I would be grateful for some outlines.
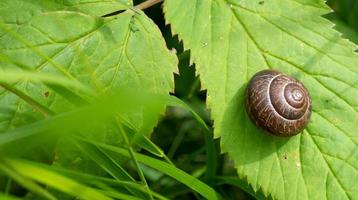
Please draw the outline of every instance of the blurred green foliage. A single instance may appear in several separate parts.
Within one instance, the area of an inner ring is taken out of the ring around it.
[[[356,43],[358,43],[358,1],[356,0],[328,0],[327,4],[334,10],[334,12],[328,15],[327,18],[336,24],[336,29],[343,34],[343,36],[352,41]]]

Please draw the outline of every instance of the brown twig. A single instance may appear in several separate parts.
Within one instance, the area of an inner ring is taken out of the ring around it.
[[[141,3],[137,5],[132,8],[128,8],[135,11],[134,9],[144,10],[145,9],[162,2],[164,0],[148,0],[146,1]],[[118,10],[104,15],[101,17],[109,17],[117,15],[124,12],[126,10]]]
[[[141,3],[135,6],[134,8],[138,9],[143,10],[150,7],[154,5],[162,2],[164,0],[148,0],[146,1]]]

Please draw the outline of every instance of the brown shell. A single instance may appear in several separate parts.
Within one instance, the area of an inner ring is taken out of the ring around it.
[[[307,90],[300,82],[293,78],[273,70],[264,70],[255,74],[249,82],[246,92],[246,111],[255,124],[272,134],[283,137],[295,135],[301,132],[306,126],[309,120],[311,113],[311,99]]]

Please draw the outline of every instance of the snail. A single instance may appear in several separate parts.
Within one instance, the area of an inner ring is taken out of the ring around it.
[[[264,70],[255,74],[248,83],[245,96],[246,100],[245,104],[246,110],[249,116],[254,123],[271,134],[282,137],[292,136],[298,134],[305,128],[309,121],[311,113],[311,99],[307,90],[300,81],[274,70]]]

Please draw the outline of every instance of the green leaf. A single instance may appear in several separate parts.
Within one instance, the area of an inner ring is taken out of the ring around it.
[[[23,1],[7,1],[7,6],[1,7],[0,18],[0,68],[7,70],[22,70],[28,73],[43,73],[61,76],[74,82],[79,82],[98,93],[98,98],[102,98],[104,94],[116,91],[120,88],[129,88],[146,92],[167,95],[174,88],[173,74],[176,70],[177,60],[175,55],[169,52],[158,28],[143,12],[128,10],[114,17],[103,18],[65,7],[61,3],[45,1],[35,1],[30,4]],[[9,82],[15,89],[22,92],[23,96],[29,96],[33,101],[40,104],[39,108],[45,107],[57,114],[72,110],[79,105],[67,100],[79,94],[72,90],[64,92],[39,82],[46,82],[41,79],[37,81],[27,80],[19,81],[15,83]],[[33,107],[17,95],[8,90],[0,88],[0,133],[30,123],[44,118]],[[147,122],[145,118],[146,114],[139,111],[128,117],[135,127],[139,129],[145,124],[147,135],[157,122],[157,118]],[[79,158],[79,154],[68,154],[62,149],[62,145],[58,145],[57,151],[59,158],[59,162],[69,160],[87,160]],[[111,130],[106,130],[101,133],[101,139],[110,138]],[[119,137],[115,138],[112,133],[113,141],[117,142]],[[21,8],[21,15],[14,11]]]
[[[30,1],[18,0],[10,1],[12,0],[5,0],[0,2],[0,8],[1,18],[5,21],[13,21],[18,20],[15,22],[21,23],[30,19],[32,16],[38,14],[36,13],[43,12],[40,8],[44,8],[49,11],[64,10],[75,11],[100,16],[110,13],[114,11],[127,9],[133,5],[132,0],[68,0],[64,1],[58,0],[50,0],[52,1],[44,0],[34,0]]]
[[[116,88],[123,87],[137,88],[147,92],[166,94],[173,90],[173,74],[176,70],[177,61],[175,55],[169,52],[158,28],[143,12],[128,10],[114,17],[106,18],[101,18],[75,9],[58,1],[47,1],[41,0],[29,2],[24,0],[7,0],[1,2],[7,5],[0,8],[0,68],[5,69],[30,71],[34,73],[41,71],[57,76],[61,76],[81,83],[101,94],[111,91]],[[32,108],[14,94],[0,88],[0,104],[2,108],[0,115],[0,132],[38,119],[42,117],[33,112]],[[16,83],[14,87],[56,113],[67,111],[73,108],[73,104],[67,101],[46,85],[25,80]],[[103,6],[112,1],[100,2],[86,1],[86,4],[97,8]],[[83,1],[65,1],[72,5],[85,5]],[[142,117],[138,116],[135,124],[139,129]],[[116,1],[120,6],[122,1]],[[150,126],[154,126],[155,120]]]
[[[354,51],[357,46],[341,38],[339,33],[332,29],[332,23],[320,16],[331,11],[322,0],[244,0],[240,1],[228,0],[166,0],[164,6],[166,19],[175,34],[184,41],[184,46],[191,51],[192,61],[196,64],[204,89],[208,90],[208,105],[211,109],[215,128],[215,137],[221,137],[223,151],[228,153],[234,161],[240,177],[248,180],[255,190],[261,189],[265,195],[271,194],[274,199],[358,199],[358,188],[355,180],[358,175],[358,137],[357,133],[358,115],[358,55]],[[310,123],[304,132],[291,138],[278,138],[265,134],[250,121],[244,109],[244,92],[247,82],[254,73],[267,68],[279,70],[296,78],[303,82],[310,92],[313,103],[313,111]]]

